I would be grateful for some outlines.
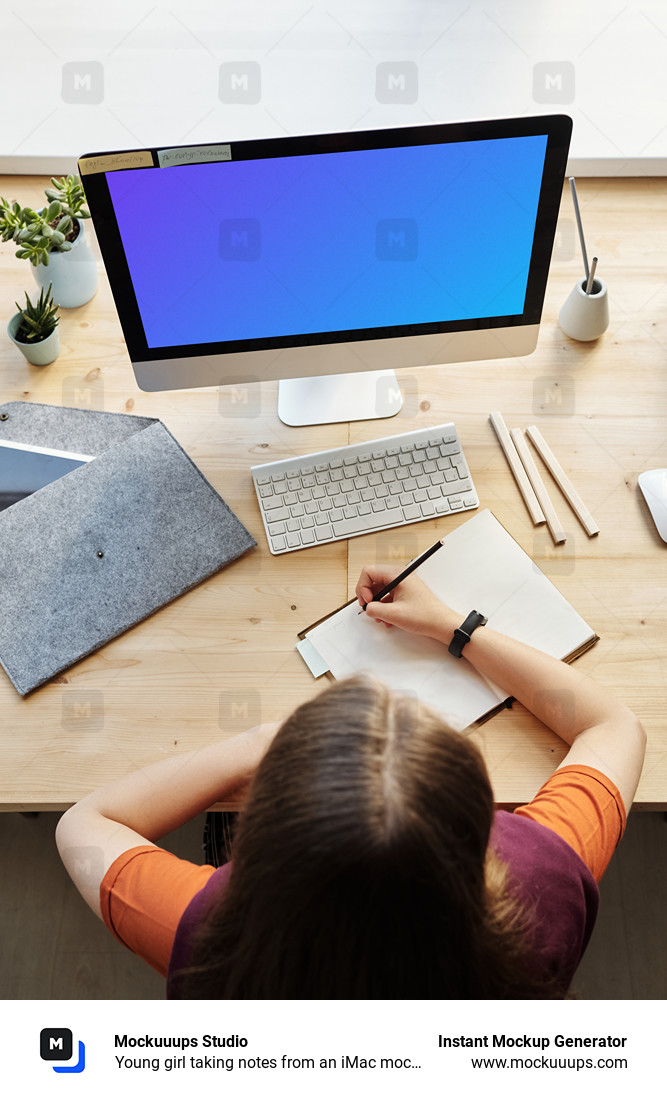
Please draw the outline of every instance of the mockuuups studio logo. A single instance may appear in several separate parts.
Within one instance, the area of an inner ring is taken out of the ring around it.
[[[67,1028],[45,1028],[40,1031],[40,1056],[44,1061],[63,1063],[71,1061],[73,1054],[73,1038],[72,1031]],[[83,1042],[78,1040],[77,1061],[72,1065],[55,1065],[51,1067],[56,1073],[81,1073],[85,1068],[85,1047]]]
[[[376,72],[376,98],[378,102],[385,104],[413,104],[417,102],[418,94],[418,69],[416,63],[411,61],[397,61],[395,62],[382,62],[377,65]]]
[[[416,220],[411,218],[392,218],[379,220],[376,224],[376,259],[384,261],[413,261],[417,259],[418,251],[418,228]]]
[[[259,103],[261,98],[261,72],[260,65],[255,61],[248,61],[244,62],[230,62],[221,64],[219,71],[219,99],[224,103],[253,105]]]
[[[250,262],[259,260],[261,253],[261,224],[256,218],[233,218],[220,221],[219,236],[219,256],[225,261]]]
[[[555,104],[568,104],[573,102],[575,97],[575,71],[573,63],[567,60],[556,62],[540,62],[534,65],[533,72],[533,99],[538,103]]]
[[[93,105],[101,103],[104,97],[104,67],[98,60],[88,62],[66,62],[62,68],[62,77],[61,94],[64,102],[72,104],[82,104]]]

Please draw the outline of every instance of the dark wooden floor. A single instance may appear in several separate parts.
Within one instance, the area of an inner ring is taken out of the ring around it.
[[[115,941],[80,899],[60,863],[54,843],[54,830],[59,815],[44,813],[32,818],[14,814],[0,814],[0,999],[162,999],[165,985],[159,975]],[[581,999],[664,999],[667,995],[667,822],[663,814],[633,814],[626,835],[601,884],[601,913],[589,948],[577,975],[573,992]],[[201,861],[202,817],[165,839],[165,846],[185,858]]]

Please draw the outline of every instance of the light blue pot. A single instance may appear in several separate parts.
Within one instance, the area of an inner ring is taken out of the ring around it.
[[[80,231],[68,252],[50,252],[48,266],[41,264],[32,267],[33,274],[38,285],[46,290],[51,282],[54,302],[65,308],[79,307],[89,301],[96,292],[98,284],[97,262],[86,240],[83,221],[76,219]]]
[[[18,340],[16,336],[22,321],[21,313],[16,313],[9,322],[7,327],[8,335],[14,344],[31,364],[39,366],[44,366],[49,364],[57,358],[60,349],[58,328],[57,326],[47,338],[36,343],[30,343]]]

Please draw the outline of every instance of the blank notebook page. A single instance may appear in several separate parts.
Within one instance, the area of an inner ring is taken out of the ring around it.
[[[596,638],[594,632],[488,510],[484,510],[445,537],[445,545],[419,568],[417,574],[446,605],[459,612],[462,621],[473,608],[488,617],[490,627],[562,660]],[[307,637],[337,680],[361,672],[369,672],[394,689],[412,694],[441,713],[458,730],[481,718],[506,698],[507,694],[474,671],[467,661],[452,657],[441,643],[379,624],[358,613],[359,605],[354,602],[308,632]]]

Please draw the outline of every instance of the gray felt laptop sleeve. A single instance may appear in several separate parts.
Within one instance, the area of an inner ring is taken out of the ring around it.
[[[213,574],[257,544],[160,420],[19,402],[0,405],[0,439],[95,456],[91,461],[0,513],[0,662],[20,695],[26,694]]]

